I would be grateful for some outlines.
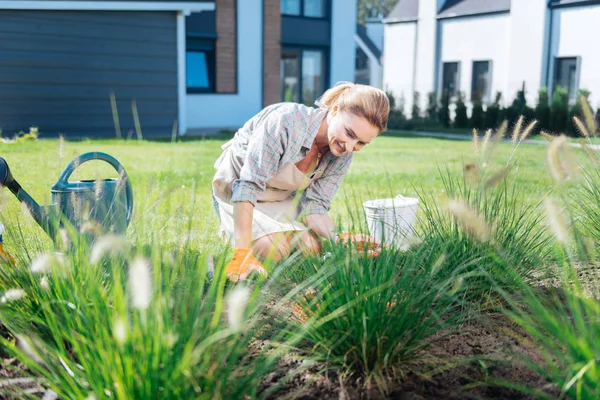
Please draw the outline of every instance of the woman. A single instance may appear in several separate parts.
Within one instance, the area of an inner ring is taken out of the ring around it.
[[[226,267],[227,277],[232,280],[245,279],[251,271],[266,274],[264,267],[254,256],[279,261],[297,250],[307,254],[320,253],[320,239],[337,239],[334,222],[328,215],[331,201],[349,168],[353,153],[362,149],[386,129],[390,103],[385,93],[373,87],[345,82],[341,82],[325,92],[315,108],[295,103],[281,103],[268,106],[246,123],[229,142],[222,146],[223,152],[215,164],[217,171],[213,181],[213,196],[222,231],[228,236],[235,248],[235,257]],[[364,235],[344,234],[346,240],[365,240]]]

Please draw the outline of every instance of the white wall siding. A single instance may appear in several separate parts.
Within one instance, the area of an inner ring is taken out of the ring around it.
[[[547,0],[518,0],[511,2],[511,11],[510,16],[511,20],[509,70],[507,90],[504,94],[504,101],[509,104],[515,98],[516,92],[522,88],[523,82],[525,82],[527,101],[530,106],[537,104],[539,86],[544,86],[546,72],[545,68],[546,64],[545,39],[546,30]]]
[[[459,79],[459,87],[465,96],[466,101],[470,101],[471,94],[472,74],[473,61],[491,61],[492,76],[490,100],[493,100],[496,92],[501,91],[506,101],[508,82],[510,27],[510,20],[508,14],[504,15],[495,15],[442,20],[440,24],[442,41],[441,46],[441,61],[438,67],[439,86],[440,90],[442,86],[442,68],[443,62],[460,62]]]
[[[355,44],[353,39],[356,31],[356,26],[355,22],[357,17],[356,10],[356,0],[333,0],[332,9],[332,16],[330,66],[330,84],[332,85],[339,81],[354,81],[355,71]]]
[[[420,0],[419,7],[417,29],[417,44],[415,68],[416,66],[415,77],[414,91],[421,93],[421,100],[427,97],[426,94],[434,90],[435,86],[435,74],[436,54],[437,21],[436,17],[442,2],[441,0]]]
[[[580,57],[579,88],[591,90],[590,101],[593,108],[600,107],[600,53],[592,40],[600,35],[600,5],[583,7],[558,9],[554,11],[552,56],[550,60],[550,82],[553,82],[554,66],[554,57]]]
[[[262,0],[246,0],[238,2],[238,10],[237,15],[238,21],[237,54],[238,94],[187,94],[186,104],[187,125],[188,129],[199,128],[229,128],[236,129],[243,125],[246,121],[261,110],[262,106],[262,16]],[[354,41],[348,40],[352,46]]]
[[[392,92],[398,101],[402,95],[404,96],[406,111],[412,107],[412,100],[415,59],[415,48],[416,44],[417,22],[412,23],[408,23],[386,24],[384,34],[383,67],[383,89],[387,91]]]

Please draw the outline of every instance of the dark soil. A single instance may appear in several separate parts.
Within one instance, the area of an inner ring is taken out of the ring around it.
[[[403,380],[388,382],[388,390],[385,394],[376,387],[368,389],[360,382],[342,378],[334,371],[329,371],[326,375],[318,372],[323,369],[322,365],[305,366],[306,362],[291,355],[284,358],[280,363],[278,371],[267,378],[263,385],[263,391],[287,377],[294,377],[267,398],[272,399],[292,398],[305,400],[314,399],[411,399],[528,399],[522,392],[492,384],[492,380],[509,382],[526,386],[543,392],[549,395],[557,394],[556,390],[542,377],[515,362],[516,354],[525,354],[536,360],[541,360],[539,356],[529,348],[521,344],[527,338],[521,331],[500,318],[490,318],[489,322],[466,324],[458,334],[439,338],[427,351],[428,358],[432,357],[438,359],[456,361],[455,366],[433,376],[429,379],[422,378],[418,370],[407,374]]]

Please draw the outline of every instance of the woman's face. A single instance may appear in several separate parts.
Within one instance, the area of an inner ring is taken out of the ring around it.
[[[356,152],[361,150],[364,146],[368,144],[379,134],[379,130],[368,122],[364,117],[360,117],[345,111],[339,111],[335,105],[328,115],[328,137],[330,152],[334,155],[338,157],[346,153]]]

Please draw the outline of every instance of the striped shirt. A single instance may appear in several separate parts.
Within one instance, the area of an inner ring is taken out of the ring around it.
[[[291,103],[279,103],[267,107],[251,119],[238,130],[233,139],[237,147],[245,150],[244,162],[239,178],[233,182],[231,202],[249,201],[256,206],[257,195],[265,190],[266,182],[290,164],[295,164],[307,156],[327,111],[325,107],[311,108],[301,104]],[[332,200],[349,168],[352,158],[352,153],[346,153],[338,158],[328,151],[322,158],[315,175],[322,171],[322,175],[311,182],[302,195],[300,202],[300,206],[302,214],[327,214]]]

